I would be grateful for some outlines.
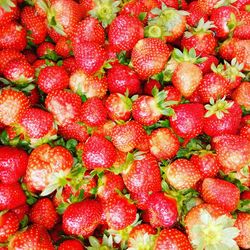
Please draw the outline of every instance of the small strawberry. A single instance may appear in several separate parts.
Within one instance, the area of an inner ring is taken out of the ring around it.
[[[231,61],[235,56],[235,50],[236,42],[240,40],[237,38],[228,38],[227,40],[223,41],[219,48],[219,54],[224,60]]]
[[[232,95],[234,101],[239,105],[244,106],[244,107],[246,110],[250,110],[250,83],[248,82],[241,82],[241,83],[235,90]]]
[[[76,65],[75,59],[72,55],[71,57],[65,58],[62,63],[62,66],[65,68],[69,75],[73,74],[78,68]]]
[[[235,224],[235,225],[240,231],[240,232],[239,236],[235,239],[238,245],[239,246],[244,249],[249,249],[250,247],[250,238],[249,234],[250,226],[250,214],[246,213],[239,213],[237,214],[237,218]]]
[[[70,249],[79,250],[84,250],[84,246],[83,245],[79,240],[73,239],[67,239],[69,240],[65,240],[61,243],[60,244],[58,247],[58,250],[72,250]]]
[[[10,210],[17,215],[19,222],[21,222],[24,218],[26,214],[27,216],[30,208],[28,204],[26,203],[22,205],[13,209]]]
[[[143,94],[147,95],[152,96],[152,92],[154,88],[157,88],[160,92],[161,87],[162,87],[159,81],[153,79],[149,79],[144,85],[143,92]],[[171,87],[173,86],[169,86],[167,87]]]
[[[203,62],[197,64],[197,65],[201,70],[203,74],[207,74],[211,72],[212,72],[211,67],[213,63],[216,67],[219,63],[219,61],[216,56],[210,55],[205,55],[206,60]]]
[[[189,14],[186,18],[187,24],[190,26],[194,27],[198,25],[199,21],[203,18],[204,22],[208,21],[208,16],[202,9],[199,5],[198,1],[193,1],[189,3],[187,10],[189,13]]]
[[[57,42],[55,48],[55,50],[56,54],[64,58],[68,58],[69,57],[73,54],[72,49],[72,43],[70,39],[69,41],[69,38],[64,37],[60,37],[60,38]]]
[[[55,45],[53,43],[49,42],[44,41],[46,42],[41,43],[37,48],[36,52],[38,56],[39,57],[44,58],[48,57],[52,57],[52,56],[55,52]]]
[[[179,90],[173,86],[169,85],[169,86],[164,87],[164,91],[168,92],[167,93],[167,97],[164,99],[167,101],[177,101],[175,102],[180,103],[181,101],[182,96]]]
[[[243,70],[248,71],[250,70],[250,65],[249,61],[250,55],[250,40],[239,40],[235,42],[234,57],[236,58],[237,62],[244,65]]]

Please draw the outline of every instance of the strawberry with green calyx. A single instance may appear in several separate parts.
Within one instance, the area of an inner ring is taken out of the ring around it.
[[[240,40],[237,38],[227,38],[229,39],[225,40],[220,44],[219,51],[218,51],[221,58],[227,61],[231,61],[235,56],[235,50],[236,42]]]
[[[57,57],[61,57],[65,59],[66,58],[68,58],[73,55],[72,48],[72,44],[71,40],[68,39],[70,38],[64,37],[62,36],[57,42],[55,48],[55,53],[59,56]]]
[[[109,237],[104,234],[103,233],[103,237],[100,239],[93,236],[88,237],[88,239],[90,246],[89,246],[85,249],[90,250],[119,250],[113,246],[115,242],[114,241],[112,236],[110,235]]]
[[[210,15],[218,8],[222,6],[226,6],[230,5],[230,4],[235,2],[235,0],[198,0],[198,3],[200,7],[203,11],[205,13],[208,15]]]
[[[248,11],[240,11],[239,14],[239,23],[238,21],[237,26],[234,31],[233,36],[234,37],[238,38],[242,40],[246,39],[250,39],[249,32],[250,32],[249,28],[250,20],[250,16]]]
[[[0,5],[1,9],[4,9],[0,11],[3,12],[7,12],[5,13],[11,12],[14,10],[12,9],[16,7],[16,0],[12,1],[14,0],[6,0],[2,1]],[[1,19],[0,19],[1,21],[3,20]]]
[[[91,1],[93,5],[92,9],[88,12],[92,17],[96,18],[101,22],[103,27],[105,28],[115,19],[116,15],[120,10],[119,4],[120,6],[121,2],[120,0],[113,1],[111,0],[91,0]]]
[[[243,82],[240,83],[240,84],[235,90],[232,95],[233,100],[237,103],[242,106],[248,111],[250,110],[250,83],[245,81]]]
[[[238,250],[239,248],[236,243],[235,238],[239,235],[239,231],[234,225],[235,221],[230,214],[218,206],[205,203],[192,208],[189,212],[185,218],[185,226],[192,246],[198,249],[231,249]]]
[[[211,67],[211,66],[213,63],[216,67],[219,63],[219,60],[217,59],[218,58],[212,55],[206,55],[206,57],[207,59],[203,62],[197,64],[197,65],[202,71],[203,75],[208,73],[212,72]]]
[[[177,38],[181,37],[185,30],[186,26],[186,17],[188,14],[188,12],[171,8],[168,8],[163,2],[162,5],[161,9],[157,8],[155,8],[151,11],[153,15],[156,15],[154,17],[149,19],[148,21],[148,25],[145,29],[145,36],[147,37],[158,38],[162,39],[167,42],[172,42],[176,40]]]
[[[240,232],[237,238],[235,239],[238,245],[244,249],[246,249],[250,248],[250,238],[249,234],[250,226],[250,214],[248,213],[239,213],[237,214],[237,218],[235,224],[235,225],[240,231]]]
[[[217,46],[217,42],[212,31],[210,29],[216,26],[210,21],[205,22],[203,18],[201,18],[198,23],[197,27],[190,28],[190,30],[184,33],[184,35],[181,41],[181,46],[189,50],[192,48],[196,49],[195,50],[197,55],[201,55],[214,54],[215,47]]]
[[[236,59],[241,65],[242,62],[244,66],[243,70],[245,71],[249,71],[250,69],[250,65],[249,61],[250,55],[250,40],[239,40],[235,42],[234,56]]]
[[[57,61],[57,56],[55,52],[55,45],[51,42],[45,42],[47,41],[40,43],[36,50],[36,52],[38,56],[39,57],[43,59],[49,59],[55,61]]]
[[[132,108],[132,115],[135,121],[136,121],[143,125],[149,126],[159,121],[159,120],[163,115],[166,116],[170,116],[174,115],[174,111],[172,110],[174,109],[169,106],[177,104],[179,102],[173,101],[164,101],[167,97],[167,91],[164,90],[159,92],[157,88],[154,88],[152,92],[153,96],[151,96],[141,95],[139,98],[134,101]]]
[[[237,133],[240,126],[241,121],[242,111],[240,107],[237,103],[233,101],[229,101],[225,100],[225,97],[221,99],[218,99],[215,103],[213,99],[212,98],[210,104],[204,105],[207,110],[205,117],[204,127],[203,129],[206,134],[213,137],[216,136],[224,134],[235,134]]]
[[[79,240],[73,239],[67,239],[69,240],[65,240],[61,243],[60,244],[58,247],[58,250],[67,250],[71,249],[78,250],[84,250],[84,246],[83,245]]]

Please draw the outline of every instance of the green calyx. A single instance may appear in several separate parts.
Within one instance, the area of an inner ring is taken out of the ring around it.
[[[243,63],[239,64],[236,59],[237,58],[233,58],[231,62],[231,64],[226,61],[224,61],[225,66],[224,77],[228,79],[232,82],[236,80],[237,76],[238,77],[244,78],[245,76],[246,75],[241,72],[243,70],[244,66],[244,64]]]
[[[210,103],[210,104],[205,105],[205,109],[208,110],[205,115],[206,118],[211,116],[215,114],[218,119],[221,119],[225,116],[223,115],[229,113],[228,109],[229,109],[233,106],[234,102],[229,102],[225,100],[226,97],[221,98],[223,99],[219,99],[215,102],[213,98],[211,98]]]
[[[238,0],[222,0],[218,1],[215,5],[214,8],[218,8],[224,6],[228,6],[232,4]]]
[[[109,0],[94,0],[95,6],[89,13],[91,16],[96,18],[101,22],[103,27],[106,28],[113,20],[116,16],[116,14],[120,11],[120,7],[118,6],[122,3],[121,2],[120,0],[115,1]]]
[[[85,249],[90,250],[115,250],[118,248],[114,248],[113,245],[114,244],[113,237],[110,235],[109,237],[104,234],[102,239],[102,243],[100,243],[98,239],[96,237],[92,236],[91,235],[88,239],[90,244],[90,246]]]
[[[0,7],[2,7],[6,12],[10,12],[12,7],[15,7],[15,4],[10,0],[0,0]]]
[[[171,59],[172,58],[177,62],[179,63],[184,62],[190,62],[196,64],[202,63],[202,62],[206,61],[207,58],[205,57],[200,57],[196,55],[196,52],[194,48],[191,48],[189,51],[185,48],[184,47],[183,52],[180,50],[176,48],[175,48],[172,53]]]

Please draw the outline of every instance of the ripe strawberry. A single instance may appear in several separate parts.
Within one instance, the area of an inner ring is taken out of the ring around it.
[[[47,29],[44,17],[39,16],[36,12],[35,8],[30,6],[26,6],[22,9],[21,14],[21,22],[24,27],[26,27],[29,37],[30,41],[36,45],[41,43],[45,40],[47,33]]]
[[[110,196],[109,199],[105,201],[103,205],[104,209],[104,213],[106,220],[107,223],[109,227],[110,228],[114,230],[120,230],[124,229],[130,225],[134,222],[136,218],[136,214],[137,210],[136,206],[124,197],[117,195]]]
[[[17,215],[19,222],[20,222],[24,219],[25,215],[28,215],[29,209],[30,208],[28,204],[26,203],[22,205],[13,209],[10,210]]]
[[[39,58],[40,57],[45,58],[46,56],[48,57],[54,53],[55,51],[55,45],[53,43],[49,42],[44,41],[46,42],[41,43],[37,48],[36,52]]]
[[[108,88],[111,93],[116,93],[125,94],[127,90],[129,94],[129,96],[139,93],[141,83],[137,74],[135,71],[128,67],[128,66],[117,63],[115,63],[112,67],[112,68],[108,70],[107,78],[108,84]]]
[[[219,55],[225,60],[230,61],[235,57],[234,53],[235,55],[235,50],[236,42],[240,40],[237,38],[228,38],[227,40],[223,41],[219,48]]]
[[[193,188],[197,182],[201,179],[201,173],[198,166],[193,164],[191,161],[184,159],[177,159],[168,166],[167,165],[166,176],[166,180],[176,189],[181,190],[189,188]]]
[[[16,214],[10,211],[6,212],[1,212],[0,217],[0,242],[2,243],[8,241],[8,239],[9,237],[17,232],[19,227],[19,220]]]
[[[151,194],[148,201],[148,210],[150,223],[154,228],[159,227],[170,227],[176,223],[178,217],[177,204],[176,200],[175,199],[168,196],[165,193],[161,192]]]
[[[108,168],[112,166],[116,159],[116,152],[115,148],[111,142],[107,140],[104,136],[100,135],[91,135],[93,136],[89,137],[84,146],[84,151],[82,155],[82,159],[85,166],[88,169]]]
[[[72,48],[72,43],[70,39],[69,41],[69,38],[64,37],[60,37],[60,38],[57,42],[55,48],[55,50],[56,54],[64,58],[70,57],[73,53]]]
[[[96,97],[92,97],[92,98],[87,99],[87,101],[82,104],[80,113],[80,120],[86,124],[88,126],[92,127],[96,126],[100,126],[104,124],[107,118],[107,112],[106,108],[103,103],[100,99]]]
[[[12,0],[10,1],[9,1],[1,3],[0,8],[0,23],[8,23],[16,19],[18,19],[20,13],[18,5],[16,0]]]
[[[0,183],[0,210],[12,209],[20,206],[26,203],[26,197],[19,183],[15,182],[17,183],[10,184]]]
[[[155,156],[158,160],[167,159],[173,158],[176,154],[179,149],[180,145],[180,144],[177,137],[173,134],[171,130],[167,128],[158,128],[153,131],[150,136],[149,143],[150,141],[150,150],[151,154]]]
[[[198,4],[201,10],[208,15],[211,15],[213,12],[216,6],[216,4],[220,1],[218,0],[198,0]]]
[[[82,69],[77,69],[72,75],[71,73],[70,79],[69,86],[72,91],[80,95],[84,95],[88,98],[94,97],[103,98],[106,94],[108,88],[108,84],[107,79],[106,77],[101,78],[101,79],[95,76],[91,76],[84,73]]]
[[[238,246],[244,249],[249,249],[250,247],[250,238],[249,234],[250,226],[250,214],[246,213],[238,213],[237,216],[236,223],[235,221],[235,226],[240,230],[240,234],[239,235],[236,239]]]
[[[239,64],[243,63],[244,67],[243,70],[248,71],[250,70],[250,65],[249,61],[250,55],[250,40],[240,40],[235,42],[234,56]]]
[[[10,125],[17,122],[19,118],[27,108],[29,108],[30,104],[29,99],[20,91],[15,90],[10,88],[6,89],[2,89],[0,95],[0,122],[1,122],[6,125]]]
[[[247,139],[242,137],[238,135],[222,135],[220,136],[214,137],[212,142],[216,151],[217,155],[219,161],[222,166],[222,170],[226,172],[234,171],[238,171],[248,164],[250,160],[250,143]]]
[[[186,104],[180,104],[176,106],[173,107],[175,113],[174,115],[170,117],[170,125],[173,130],[177,135],[186,139],[190,139],[195,137],[201,133],[203,129],[204,121],[204,109],[203,105],[202,105],[198,103],[190,103]]]
[[[70,249],[79,250],[84,250],[84,248],[82,244],[79,240],[73,239],[67,239],[69,240],[65,240],[61,243],[60,244],[58,247],[58,250],[72,250]]]
[[[19,24],[15,22],[11,22],[6,24],[1,25],[0,30],[0,49],[15,49],[19,51],[23,50],[26,46],[27,45],[26,36],[26,29],[22,26]]]
[[[173,249],[175,248],[179,250],[191,250],[193,249],[186,235],[180,231],[174,228],[172,229],[164,229],[160,231],[160,233],[157,238],[156,241],[154,248],[155,250],[168,249]]]
[[[93,75],[94,74],[102,68],[106,60],[108,59],[106,50],[100,45],[95,42],[83,41],[79,44],[77,44],[73,43],[73,50],[76,61],[77,64],[79,68],[81,68],[84,72],[85,73],[89,75]]]
[[[217,205],[230,212],[234,211],[236,209],[240,199],[240,191],[236,186],[231,183],[230,182],[214,178],[205,178],[202,184],[201,194],[203,199],[206,203],[213,204]]]
[[[52,192],[60,185],[59,179],[63,177],[69,173],[73,164],[73,158],[70,152],[66,149],[61,146],[56,146],[52,148],[52,147],[47,144],[43,144],[32,151],[30,155],[27,169],[25,177],[25,181],[29,190],[34,191],[44,191],[49,186],[53,184],[57,184],[54,190],[48,190]]]
[[[238,131],[240,125],[242,113],[242,111],[240,107],[236,102],[232,101],[226,101],[224,97],[223,99],[218,99],[215,103],[212,99],[211,104],[211,105],[208,104],[204,106],[208,110],[205,115],[205,120],[203,130],[206,134],[213,137],[216,136],[224,134],[236,134]]]
[[[237,9],[242,10],[247,10],[249,6],[249,0],[240,0],[231,4],[237,8]]]
[[[197,65],[201,70],[203,74],[207,74],[211,72],[212,72],[211,67],[213,63],[216,67],[219,63],[219,61],[216,56],[210,55],[205,55],[205,58],[207,58],[205,61],[198,64]]]
[[[14,59],[7,63],[3,71],[3,74],[5,78],[14,83],[17,85],[21,85],[29,83],[33,81],[34,81],[35,75],[35,70],[26,60]]]
[[[161,85],[159,81],[153,79],[149,79],[144,85],[143,90],[143,94],[147,95],[152,96],[152,94],[153,88],[157,88],[160,92],[161,86]],[[171,87],[173,86],[169,86],[167,87]]]
[[[11,240],[9,244],[9,248],[14,250],[21,249],[40,249],[53,250],[54,248],[50,236],[44,227],[41,226],[36,224],[29,226],[25,231],[21,231],[17,232],[13,238]]]
[[[139,20],[139,19],[133,16],[129,15],[118,15],[112,22],[109,28],[108,37],[110,45],[118,52],[123,51],[127,51],[132,50],[135,45],[139,40],[144,38],[144,34],[143,25]]]
[[[78,68],[76,64],[75,58],[73,57],[67,57],[69,58],[65,58],[63,61],[62,66],[65,68],[69,75],[73,74]]]
[[[122,8],[119,13],[123,15],[129,15],[140,18],[139,17],[142,12],[143,12],[147,14],[148,10],[148,9],[144,3],[144,0],[131,0],[133,1],[126,2],[122,7]],[[147,15],[143,21],[144,24],[144,21],[147,21]]]
[[[240,11],[239,14],[239,22],[234,31],[233,36],[234,37],[238,38],[242,40],[246,39],[250,39],[249,31],[250,32],[249,26],[250,24],[250,16],[248,11]]]
[[[161,72],[163,70],[166,63],[170,55],[170,52],[167,45],[161,40],[157,38],[145,38],[140,40],[139,40],[134,47],[132,51],[131,60],[133,66],[135,70],[139,75],[141,79],[146,79],[149,77]]]
[[[208,153],[202,153],[199,155],[192,155],[191,160],[190,158],[191,163],[199,168],[200,172],[202,176],[202,179],[209,177],[215,177],[219,171],[221,167],[217,158],[217,155],[210,152],[206,152]]]
[[[53,228],[59,218],[53,205],[52,201],[48,198],[43,198],[39,200],[32,206],[30,211],[29,214],[30,221],[35,224],[38,224],[43,226],[47,229],[49,230]]]
[[[77,94],[64,90],[54,90],[49,93],[46,98],[45,101],[46,108],[52,113],[56,122],[60,125],[66,125],[67,123],[71,123],[77,121],[79,117],[81,104],[81,98]]]
[[[124,152],[128,152],[136,148],[138,144],[142,141],[145,132],[143,128],[138,122],[134,121],[129,121],[124,124],[119,124],[115,126],[112,130],[111,139],[112,137],[112,142],[116,148],[120,151]]]
[[[38,59],[36,54],[35,51],[32,51],[28,49],[25,50],[21,52],[25,55],[25,59],[26,59],[28,63],[32,64]]]
[[[0,180],[2,183],[11,184],[16,182],[25,174],[28,162],[28,154],[22,149],[20,149],[8,146],[1,146],[0,149]]]
[[[241,84],[235,90],[232,95],[234,101],[240,105],[245,107],[246,110],[250,110],[250,83],[248,82],[241,82]]]
[[[95,200],[85,200],[80,202],[72,204],[67,208],[63,215],[62,222],[64,232],[67,234],[86,237],[91,235],[100,222],[101,219],[102,209],[101,203]]]
[[[215,245],[219,247],[219,249],[225,249],[229,247],[233,249],[237,249],[238,247],[235,241],[235,239],[239,233],[239,231],[234,225],[234,221],[229,213],[221,208],[215,205],[203,203],[199,205],[192,208],[188,213],[185,218],[185,226],[191,243],[193,247],[198,248],[200,247],[206,249],[213,248]]]
[[[166,86],[165,88],[164,86],[164,91],[168,92],[167,93],[167,97],[164,99],[167,101],[177,101],[175,102],[180,103],[181,101],[182,96],[179,90],[173,86]]]
[[[199,21],[203,18],[204,22],[207,22],[208,20],[208,16],[200,7],[198,1],[193,1],[189,3],[187,10],[189,13],[189,14],[186,18],[187,24],[190,26],[194,27],[198,25]]]

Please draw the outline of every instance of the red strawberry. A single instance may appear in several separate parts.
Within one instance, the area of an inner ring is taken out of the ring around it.
[[[0,183],[0,210],[12,209],[20,206],[26,203],[26,197],[19,183],[8,184]]]
[[[201,194],[203,199],[206,203],[217,205],[230,212],[234,211],[236,209],[240,199],[240,191],[236,186],[231,183],[227,181],[222,180],[213,178],[205,178],[202,184]]]
[[[108,84],[108,88],[111,93],[116,93],[125,94],[127,90],[129,95],[130,96],[136,94],[139,92],[141,83],[137,74],[137,73],[130,68],[128,66],[117,63],[115,63],[112,67],[112,68],[108,70],[107,78]]]
[[[81,104],[81,98],[77,94],[64,90],[54,90],[49,93],[46,98],[45,101],[46,108],[52,113],[56,122],[60,125],[65,125],[72,122],[79,120],[79,116]]]
[[[179,90],[173,86],[166,86],[165,88],[164,86],[164,91],[166,91],[167,95],[168,96],[164,99],[167,101],[177,101],[175,102],[180,103],[181,101],[182,96]]]
[[[244,65],[244,68],[242,68],[246,71],[249,71],[250,69],[250,65],[249,61],[250,55],[250,40],[238,40],[240,41],[236,41],[235,44],[234,57],[236,58],[237,62]]]
[[[92,97],[92,98],[87,99],[87,101],[83,103],[81,107],[81,111],[80,120],[86,124],[88,126],[92,127],[96,126],[100,126],[104,124],[107,118],[107,111],[103,103],[100,99],[96,97]]]
[[[14,250],[23,249],[40,249],[53,250],[54,248],[50,236],[44,227],[41,226],[36,224],[34,224],[30,226],[24,231],[20,231],[17,233],[15,235],[11,240],[9,244],[9,248]]]
[[[23,220],[26,214],[27,215],[28,215],[29,209],[30,208],[28,204],[26,203],[22,205],[13,209],[10,210],[17,215],[19,222]]]
[[[13,0],[9,1],[1,3],[0,10],[0,22],[3,23],[8,23],[15,19],[17,19],[19,17],[20,11],[16,0]]]
[[[225,60],[230,61],[235,57],[234,53],[235,55],[235,50],[236,42],[240,40],[237,38],[230,38],[224,41],[223,42],[220,46],[219,51],[219,55]]]
[[[201,10],[208,15],[212,15],[211,14],[214,10],[216,6],[216,4],[220,1],[218,0],[198,0],[198,4]]]
[[[234,91],[232,96],[235,102],[242,106],[244,106],[246,110],[250,110],[250,83],[248,82],[242,82],[235,91]]]
[[[8,241],[8,239],[9,237],[17,232],[19,227],[19,220],[17,216],[14,212],[8,211],[10,212],[1,212],[0,217],[0,242],[2,243]]]
[[[161,85],[159,81],[153,79],[149,79],[144,85],[143,92],[143,94],[152,96],[152,94],[153,88],[157,88],[160,92],[161,86]],[[171,87],[173,86],[169,86],[167,87]]]
[[[107,79],[106,77],[102,77],[101,79],[95,76],[91,76],[84,73],[82,69],[77,69],[70,77],[70,81],[69,86],[72,91],[80,95],[84,95],[88,98],[95,97],[102,98],[105,96],[108,89],[108,84]]]
[[[170,117],[170,123],[171,127],[173,130],[177,135],[186,139],[194,138],[202,132],[204,123],[204,109],[203,105],[202,105],[198,103],[190,103],[188,104],[180,104],[174,107],[173,108],[175,113],[174,115]]]
[[[10,125],[18,121],[19,118],[27,108],[29,108],[30,104],[29,99],[20,91],[8,88],[9,89],[2,89],[0,95],[0,122],[1,122],[6,125]]]
[[[0,30],[0,49],[15,49],[19,51],[23,50],[26,46],[27,45],[26,36],[26,31],[24,27],[19,24],[15,22],[10,22],[12,23],[9,23],[1,25]]]
[[[186,235],[180,231],[174,228],[172,229],[163,229],[157,237],[154,249],[156,250],[167,249],[173,249],[175,248],[179,250],[191,250],[193,249]]]
[[[25,177],[25,181],[29,190],[34,191],[43,191],[52,184],[57,184],[56,189],[60,183],[58,183],[58,178],[62,178],[62,174],[64,176],[68,174],[73,164],[73,158],[70,152],[66,149],[60,146],[56,146],[52,148],[52,147],[47,144],[43,144],[32,151],[31,155],[30,155],[27,169]]]
[[[207,74],[211,72],[212,72],[211,67],[211,66],[213,63],[216,67],[219,63],[219,61],[216,56],[210,55],[205,55],[206,60],[205,61],[198,64],[197,65],[201,70],[203,74]]]
[[[198,166],[193,164],[191,161],[184,159],[177,159],[168,166],[166,172],[166,180],[176,189],[181,190],[189,188],[193,188],[197,182],[201,179],[201,173]]]
[[[143,39],[144,35],[143,25],[139,20],[139,19],[133,16],[129,15],[120,15],[114,19],[111,24],[109,28],[108,36],[110,45],[113,46],[114,49],[119,52],[123,50],[123,51],[127,51],[132,50],[136,43],[141,39]]]
[[[34,223],[39,224],[43,226],[48,230],[53,228],[56,223],[58,219],[58,216],[52,202],[49,198],[43,198],[39,200],[32,206],[32,207],[29,213],[29,217],[31,222]]]
[[[84,200],[84,201],[73,204],[69,206],[66,210],[63,215],[62,222],[64,232],[67,234],[86,237],[91,235],[100,222],[101,218],[102,210],[101,204],[98,201],[94,200]]]
[[[246,213],[238,213],[237,216],[236,223],[235,221],[235,226],[240,230],[240,234],[239,235],[236,239],[237,245],[244,249],[249,249],[250,247],[250,238],[249,234],[250,226],[250,214]]]
[[[131,0],[133,1],[126,2],[123,6],[119,13],[123,15],[125,14],[135,16],[135,17],[139,17],[142,12],[147,14],[148,10],[148,9],[144,3],[144,0]],[[147,17],[144,17],[146,18],[142,21],[146,21],[147,19]]]
[[[137,209],[135,205],[131,203],[124,197],[120,196],[118,195],[119,194],[111,196],[108,200],[106,200],[103,205],[104,207],[104,212],[107,224],[108,224],[109,228],[116,230],[120,230],[124,229],[130,225],[135,221]]]
[[[148,204],[148,208],[150,224],[154,227],[170,227],[176,223],[178,217],[177,204],[176,200],[175,199],[168,196],[165,193],[161,192],[157,192],[159,193],[154,193],[149,197]]]
[[[48,42],[44,41],[46,42],[41,43],[38,47],[36,51],[38,56],[39,57],[43,57],[43,58],[47,56],[48,57],[54,53],[55,51],[55,45],[53,43],[49,42]]]
[[[41,70],[38,77],[37,83],[40,89],[44,92],[48,94],[50,92],[54,90],[58,90],[66,88],[69,84],[69,78],[68,74],[64,68],[65,67],[55,66],[49,66],[42,69]]]
[[[21,52],[25,55],[25,57],[28,63],[32,64],[38,59],[36,53],[34,51],[27,49]]]
[[[22,149],[20,149],[8,146],[1,146],[0,149],[0,180],[2,183],[11,184],[17,182],[19,178],[21,178],[25,174],[28,163],[28,154]]]
[[[59,37],[61,38],[57,41],[55,49],[56,54],[64,58],[70,57],[73,54],[72,49],[72,44],[71,40],[67,39],[69,38],[63,37]]]
[[[188,10],[189,14],[186,18],[186,20],[188,25],[194,27],[198,25],[199,21],[203,18],[204,22],[208,21],[208,16],[200,7],[198,1],[192,1],[188,6],[187,12]]]
[[[74,57],[68,57],[69,58],[65,58],[63,61],[63,64],[62,65],[70,75],[74,73],[78,68],[76,65],[76,62]]]
[[[112,166],[116,159],[116,152],[115,148],[111,142],[107,140],[104,136],[100,135],[92,135],[86,142],[84,146],[84,151],[82,157],[83,162],[86,168],[89,169],[104,168],[108,168]]]
[[[149,77],[161,72],[163,70],[166,63],[170,55],[170,52],[167,45],[161,40],[157,38],[145,38],[140,40],[139,40],[134,47],[132,51],[131,60],[133,66],[135,70],[139,75],[141,79],[146,79]]]
[[[58,250],[72,250],[70,249],[79,250],[84,250],[84,248],[82,244],[79,240],[73,239],[70,239],[66,240],[59,244],[61,245],[58,246]]]
[[[240,11],[239,14],[239,22],[234,31],[233,36],[242,40],[246,39],[250,39],[250,34],[249,36],[250,31],[249,27],[250,23],[250,16],[248,11]]]
[[[174,157],[179,149],[180,145],[180,144],[177,137],[172,133],[170,129],[166,128],[158,128],[151,133],[149,143],[150,141],[150,151],[158,160],[165,159],[169,159]]]

